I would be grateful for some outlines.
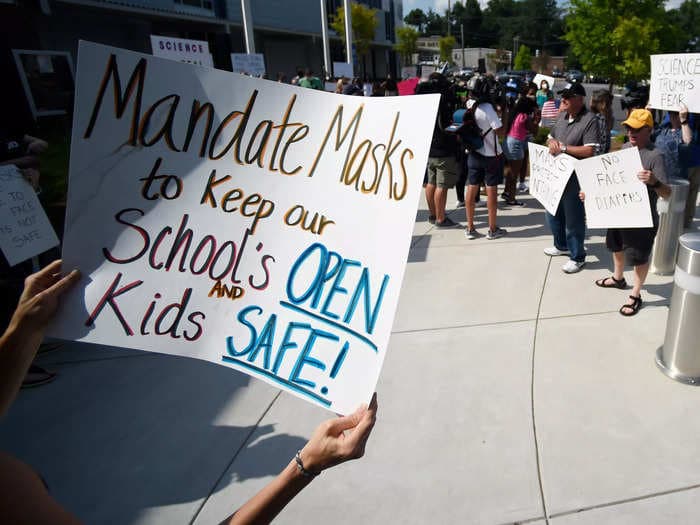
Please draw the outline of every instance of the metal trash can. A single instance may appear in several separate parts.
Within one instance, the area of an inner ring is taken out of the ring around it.
[[[669,182],[672,191],[669,199],[657,199],[657,211],[659,215],[659,225],[651,257],[650,271],[659,275],[671,275],[674,271],[679,237],[683,230],[683,226],[685,207],[689,191],[689,182],[683,179],[673,178]]]
[[[700,233],[689,233],[681,236],[679,240],[678,256],[674,276],[674,284],[663,346],[658,349],[656,355],[657,366],[667,375],[673,379],[687,384],[700,385]]]

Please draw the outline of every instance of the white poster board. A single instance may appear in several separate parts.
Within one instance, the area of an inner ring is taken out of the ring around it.
[[[256,76],[262,76],[265,72],[264,54],[255,53],[247,54],[245,53],[231,53],[232,68],[234,72],[244,73]]]
[[[79,267],[85,278],[68,296],[52,331],[52,336],[202,359],[249,374],[330,410],[345,414],[370,401],[385,356],[408,254],[432,131],[422,123],[435,121],[439,96],[361,99],[291,86],[212,69],[197,68],[115,48],[80,42],[64,251],[64,268]]]
[[[536,74],[533,80],[534,83],[539,91],[542,80],[546,80],[549,86],[549,89],[552,90],[554,89],[554,84],[555,80],[554,77],[541,74]]]
[[[401,68],[401,79],[404,79],[413,78],[417,76],[417,67],[415,66],[405,66]]]
[[[29,183],[22,175],[19,169],[13,165],[2,165],[0,169],[0,247],[10,266],[14,265],[40,254],[58,245],[59,241],[53,228],[35,192]]]
[[[174,60],[180,62],[213,67],[213,60],[208,46],[208,42],[204,41],[152,35],[150,36],[153,56]]]
[[[638,149],[634,147],[577,161],[575,167],[581,190],[585,195],[586,222],[589,228],[632,228],[653,227],[649,198],[646,185],[638,179],[637,174],[643,169]]]
[[[652,108],[666,110],[678,111],[681,103],[686,105],[690,112],[700,112],[700,53],[651,55],[651,78],[649,104]]]
[[[337,78],[345,77],[349,79],[352,79],[354,75],[353,69],[353,65],[345,62],[333,62],[333,75]]]
[[[573,171],[575,159],[568,155],[562,153],[556,156],[552,156],[547,147],[528,142],[529,153],[530,175],[529,193],[539,201],[550,214],[555,214],[567,183]]]

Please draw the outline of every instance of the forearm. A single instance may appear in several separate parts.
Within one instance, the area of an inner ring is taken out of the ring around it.
[[[592,146],[567,146],[566,153],[578,159],[582,159],[592,157],[595,152],[595,148]]]
[[[237,510],[235,514],[223,522],[232,525],[270,523],[292,499],[304,488],[310,483],[311,479],[303,476],[297,469],[296,463],[293,459],[277,477]]]
[[[658,196],[662,198],[666,199],[670,198],[672,191],[670,186],[666,184],[662,183],[656,188],[654,188]]]
[[[685,144],[690,144],[692,141],[692,130],[688,122],[683,123],[681,126],[682,142]]]
[[[5,333],[0,339],[0,416],[4,415],[7,410],[14,400],[25,376],[43,339],[43,330],[33,330],[23,326],[23,322],[13,319]]]

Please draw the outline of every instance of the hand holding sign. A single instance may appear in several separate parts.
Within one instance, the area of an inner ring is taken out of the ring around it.
[[[573,171],[575,159],[568,155],[561,153],[555,156],[550,153],[550,148],[532,143],[528,143],[530,168],[530,192],[545,208],[551,215],[555,215],[564,189]]]

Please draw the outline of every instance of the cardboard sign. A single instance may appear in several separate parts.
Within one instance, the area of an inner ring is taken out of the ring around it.
[[[213,67],[213,60],[208,47],[208,42],[204,41],[150,35],[153,55],[159,57],[186,63]]]
[[[575,159],[563,153],[552,157],[547,147],[530,142],[528,146],[529,152],[530,178],[529,193],[539,201],[550,214],[555,214],[567,183],[573,171]]]
[[[244,73],[256,76],[262,76],[265,72],[264,54],[231,53],[232,68],[234,72]]]
[[[0,169],[0,247],[10,266],[14,265],[40,254],[58,245],[59,241],[53,228],[34,190],[22,175],[19,169],[13,165],[2,165]]]
[[[348,413],[371,399],[385,355],[406,263],[432,132],[424,123],[434,121],[440,96],[368,99],[324,93],[212,69],[199,68],[83,41],[80,45],[64,251],[65,268],[79,267],[85,276],[80,287],[69,294],[51,333],[55,336],[201,359],[244,372],[335,412]]]
[[[679,54],[651,55],[651,78],[649,104],[652,108],[666,110],[678,111],[683,103],[690,112],[700,112],[700,53]]]
[[[589,228],[632,228],[653,227],[649,198],[646,185],[638,179],[637,174],[643,169],[638,149],[634,147],[577,161],[575,167],[581,190],[585,195],[586,222]]]
[[[336,78],[347,77],[345,78],[352,79],[354,75],[353,70],[353,65],[345,62],[333,62],[333,73]]]
[[[555,80],[554,77],[549,76],[541,74],[536,74],[533,80],[533,83],[536,84],[538,91],[540,87],[542,80],[546,80],[549,86],[549,89],[552,90],[554,89],[554,84]]]

